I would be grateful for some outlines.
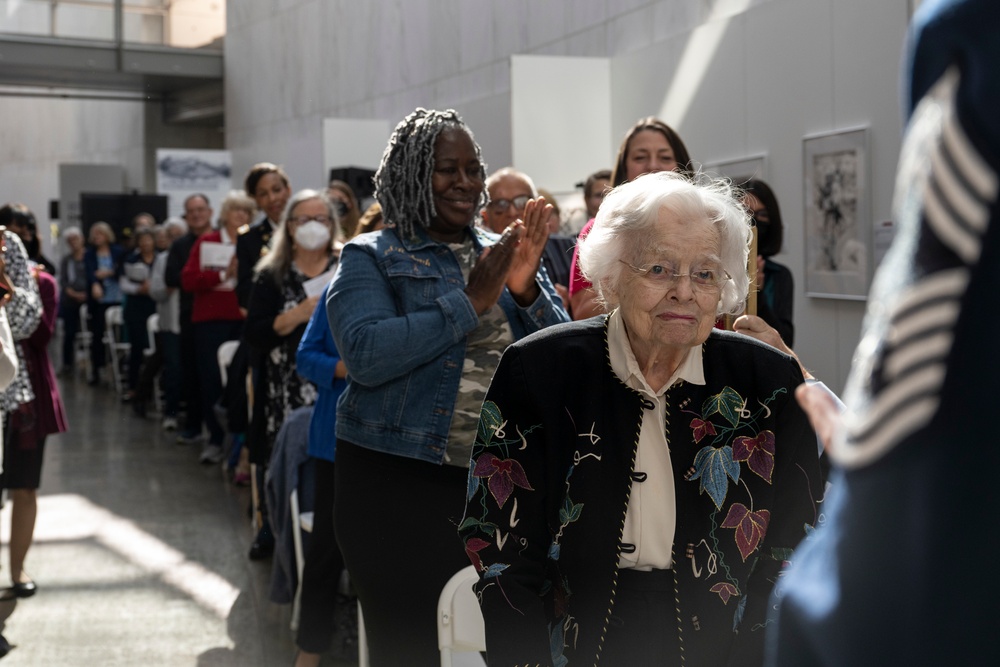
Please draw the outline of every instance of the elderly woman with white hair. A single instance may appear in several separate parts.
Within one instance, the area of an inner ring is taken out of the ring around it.
[[[821,487],[815,436],[792,393],[804,379],[796,360],[750,338],[713,328],[719,315],[739,312],[747,294],[748,215],[725,184],[701,185],[671,171],[641,176],[609,192],[580,251],[582,269],[611,314],[543,330],[509,346],[500,362],[484,402],[470,468],[467,510],[460,529],[468,556],[482,575],[477,588],[486,624],[489,665],[591,665],[760,665],[769,594],[785,560],[816,518]]]

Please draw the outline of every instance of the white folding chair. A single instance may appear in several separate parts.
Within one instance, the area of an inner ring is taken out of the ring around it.
[[[76,368],[82,369],[84,373],[84,377],[88,377],[91,373],[90,358],[90,351],[92,336],[88,323],[89,313],[87,303],[82,303],[79,308],[80,328],[74,339],[74,364]]]
[[[148,317],[146,323],[148,343],[147,347],[143,351],[144,356],[151,356],[155,354],[156,350],[155,334],[159,332],[159,313],[154,313]]]
[[[290,509],[293,527],[293,541],[297,575],[297,584],[293,602],[291,622],[291,628],[294,633],[298,630],[300,610],[300,600],[302,588],[302,580],[305,561],[302,532],[311,533],[313,529],[314,511],[300,512],[297,489],[292,489],[290,496]]]
[[[219,347],[217,351],[217,362],[218,362],[222,386],[226,386],[227,382],[228,368],[239,346],[239,340],[224,341]]]
[[[156,352],[156,335],[159,331],[159,313],[154,313],[147,318],[146,326],[147,330],[147,339],[148,345],[143,351],[144,358],[152,357]],[[160,384],[159,379],[162,373],[158,373],[156,378],[153,383],[153,388],[154,410],[161,415],[163,410],[162,405],[163,400],[160,389]]]
[[[453,575],[442,590],[437,607],[437,623],[438,641],[442,667],[453,667],[453,652],[474,653],[471,663],[463,658],[462,664],[483,664],[478,652],[486,650],[485,627],[478,599],[472,587],[479,579],[479,575],[474,565],[469,565]]]
[[[121,337],[123,325],[123,318],[122,307],[117,305],[108,307],[105,311],[105,342],[109,351],[109,360],[116,392],[120,395],[124,394],[124,382],[122,365],[127,362],[131,347],[130,343],[122,342]]]

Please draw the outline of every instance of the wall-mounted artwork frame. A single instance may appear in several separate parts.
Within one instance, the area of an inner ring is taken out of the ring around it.
[[[803,141],[803,162],[805,245],[805,291],[807,296],[825,298],[864,300],[867,295],[871,276],[872,248],[872,232],[870,208],[868,128],[864,127],[805,137]]]
[[[710,175],[728,178],[734,185],[739,186],[752,178],[766,181],[766,154],[714,162],[703,165],[703,170]]]

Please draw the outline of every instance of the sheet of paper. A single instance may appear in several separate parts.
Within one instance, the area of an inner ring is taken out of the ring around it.
[[[124,270],[125,276],[130,280],[137,283],[141,283],[149,279],[150,275],[150,271],[148,266],[141,262],[133,262],[135,263],[124,264]]]
[[[200,247],[200,268],[203,270],[223,270],[227,268],[231,259],[235,253],[235,244],[227,244],[216,242],[203,242]]]
[[[332,279],[336,270],[332,269],[311,279],[303,283],[303,287],[307,297],[316,296],[321,294],[323,290],[329,283]]]

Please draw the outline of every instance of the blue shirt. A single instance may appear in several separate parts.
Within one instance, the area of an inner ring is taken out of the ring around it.
[[[335,379],[335,370],[340,358],[331,333],[325,303],[329,286],[322,293],[320,300],[308,324],[297,349],[296,362],[298,373],[317,387],[318,394],[310,424],[308,450],[309,456],[333,462],[335,458],[336,437],[335,432],[337,401],[347,385],[346,379]]]

